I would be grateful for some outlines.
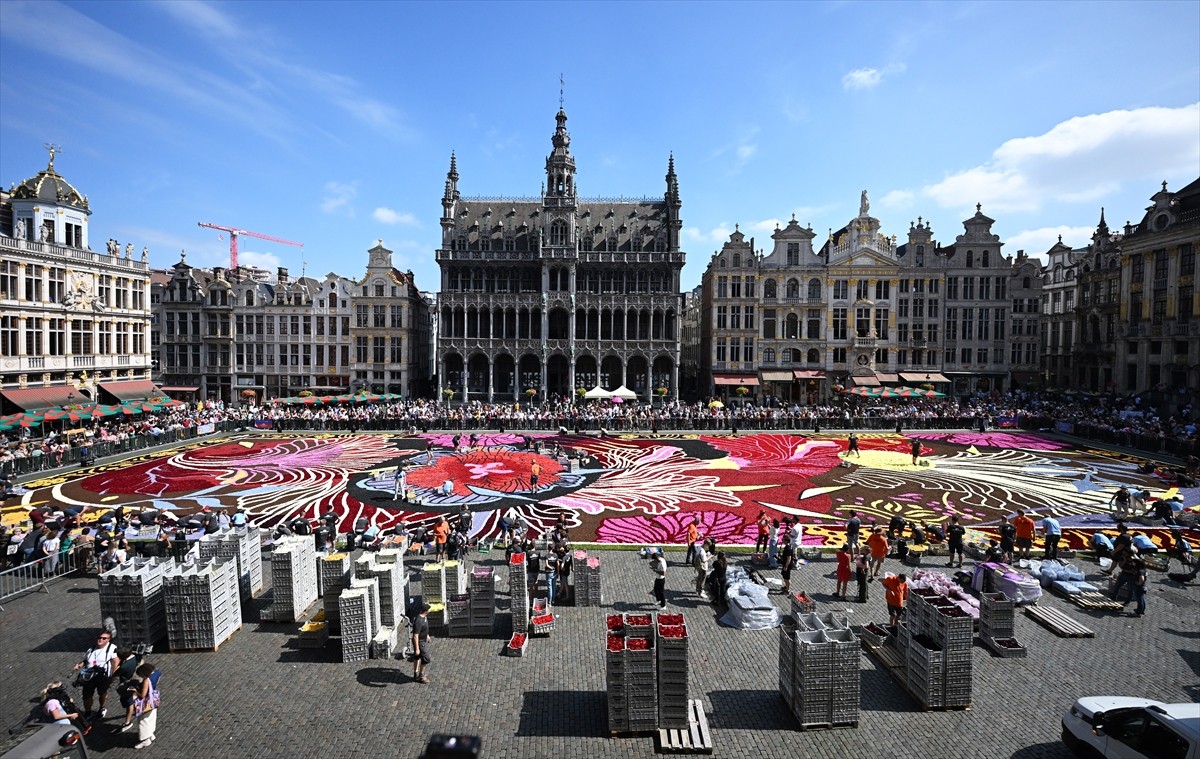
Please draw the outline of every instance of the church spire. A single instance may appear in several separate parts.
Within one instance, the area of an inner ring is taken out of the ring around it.
[[[457,188],[457,182],[459,178],[456,165],[456,156],[452,150],[450,161],[450,165],[445,184],[444,200],[449,201],[456,200],[459,196]]]
[[[665,200],[672,206],[678,208],[680,204],[679,194],[678,179],[675,170],[673,152],[669,155],[668,170],[665,178],[667,187]]]

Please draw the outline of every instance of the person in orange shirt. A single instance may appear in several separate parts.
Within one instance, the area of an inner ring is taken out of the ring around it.
[[[1034,520],[1026,515],[1024,510],[1018,510],[1016,518],[1012,520],[1012,525],[1015,530],[1015,545],[1018,550],[1020,558],[1028,560],[1033,543],[1035,528]]]
[[[868,536],[865,542],[870,552],[872,563],[870,575],[871,582],[877,577],[881,570],[889,547],[889,543],[881,527],[875,527]]]
[[[770,520],[767,516],[765,511],[761,511],[756,521],[758,530],[758,535],[755,546],[755,553],[762,553],[766,551],[769,542]]]
[[[537,491],[539,479],[542,472],[542,466],[536,461],[534,461],[531,466],[530,471],[530,481],[531,489]]]
[[[450,528],[448,522],[444,516],[438,518],[438,521],[433,528],[435,547],[435,561],[442,561],[445,557],[448,537],[450,532]]]
[[[686,531],[687,549],[685,557],[685,564],[692,565],[696,552],[696,545],[700,538],[699,526],[702,518],[697,514],[693,519],[686,527]]]
[[[885,589],[885,598],[890,617],[889,624],[893,626],[897,624],[905,606],[908,594],[907,579],[905,573],[897,575],[888,575],[881,582]]]

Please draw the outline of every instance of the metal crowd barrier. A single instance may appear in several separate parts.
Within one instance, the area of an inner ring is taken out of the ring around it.
[[[59,552],[55,555],[31,561],[0,571],[0,602],[13,598],[27,592],[39,590],[49,593],[48,584],[72,575],[79,569],[80,552],[74,548]],[[11,566],[14,557],[20,561],[20,549],[17,545],[17,553],[5,555],[5,566]],[[4,546],[3,550],[7,551],[10,546]]]

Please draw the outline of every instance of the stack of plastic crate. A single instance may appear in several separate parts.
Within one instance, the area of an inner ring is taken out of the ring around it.
[[[823,629],[813,630],[800,630],[793,634],[797,643],[794,662],[794,677],[792,687],[792,711],[803,728],[811,726],[824,726],[832,724],[832,712],[831,707],[835,682],[840,687],[835,678],[833,648]]]
[[[944,708],[945,653],[929,635],[911,635],[906,656],[906,685],[915,698],[926,708]]]
[[[830,721],[832,725],[857,725],[859,719],[861,696],[861,645],[857,636],[848,629],[825,629],[825,634],[833,648],[832,665],[835,686],[831,694]]]
[[[321,569],[325,617],[331,635],[341,635],[339,595],[349,586],[351,575],[350,556],[346,553],[334,553],[323,556],[321,563]]]
[[[368,620],[367,629],[369,637],[373,638],[381,627],[380,620],[379,586],[377,578],[360,578],[356,577],[351,579],[350,588],[355,589],[363,588],[368,594]]]
[[[175,567],[174,558],[160,559],[136,559],[120,565],[101,574],[98,579],[101,618],[111,617],[125,640],[151,643],[160,640],[167,632],[162,587],[164,575]]]
[[[650,625],[631,627],[630,621],[643,615],[625,615],[626,631],[624,659],[624,676],[628,707],[628,730],[633,733],[657,730],[659,715],[658,700],[656,651],[655,640]]]
[[[605,667],[609,728],[612,733],[629,733],[629,701],[626,687],[625,670],[625,629],[622,614],[607,615]]]
[[[792,613],[798,617],[802,614],[810,614],[815,612],[815,603],[808,595],[803,592],[797,592],[791,595],[791,605]]]
[[[239,588],[236,558],[213,558],[213,559],[179,566],[163,577],[163,593],[169,644],[172,650],[212,649],[217,647],[241,627]]]
[[[447,599],[446,562],[427,562],[422,566],[421,581],[422,595],[424,602],[430,605],[430,611],[426,618],[431,629],[444,629],[447,625],[447,612],[446,603]]]
[[[810,612],[796,615],[796,619],[799,630],[804,631],[833,630],[845,630],[849,628],[848,616],[829,612],[821,614]]]
[[[511,598],[512,628],[514,632],[527,633],[530,615],[529,605],[528,580],[526,564],[526,555],[522,553],[513,553],[509,561],[509,585]]]
[[[991,651],[1002,657],[1022,657],[1026,655],[1026,649],[1017,642],[1015,636],[1015,602],[1002,592],[981,594],[979,636]],[[1008,645],[1003,645],[997,641],[1012,642]]]
[[[656,634],[658,688],[658,728],[663,729],[686,729],[689,725],[688,700],[688,639],[686,626],[682,615],[659,613],[656,620]]]
[[[958,708],[970,706],[972,702],[972,682],[973,676],[972,651],[974,636],[974,618],[967,612],[956,605],[935,607],[931,628],[932,638],[941,645],[944,653],[943,702],[944,707]]]
[[[580,552],[576,552],[576,557],[572,564],[572,573],[575,579],[575,605],[580,606],[601,606],[603,601],[601,575],[601,560],[597,557],[587,557],[585,553],[582,559],[577,558]]]
[[[448,595],[465,595],[467,592],[467,583],[466,562],[458,560],[448,560],[445,562],[446,582],[446,590]]]
[[[375,555],[376,561],[375,575],[380,580],[381,623],[386,626],[395,625],[401,621],[404,611],[407,589],[407,577],[403,563],[403,552],[396,549],[384,549]]]
[[[200,559],[209,559],[214,557],[231,558],[237,560],[239,579],[239,591],[241,599],[249,599],[262,590],[263,586],[261,555],[261,538],[258,529],[228,529],[212,534],[202,536],[198,543]]]
[[[272,604],[262,612],[263,621],[290,622],[298,621],[318,597],[317,589],[318,577],[315,561],[315,549],[313,541],[301,536],[282,538],[276,545],[271,558],[272,588]]]
[[[779,686],[780,692],[789,708],[793,707],[797,648],[797,641],[795,636],[799,629],[793,618],[784,616],[779,627]]]
[[[493,567],[476,566],[471,573],[469,591],[469,626],[471,635],[490,635],[494,629],[495,621],[496,595],[496,579]]]
[[[470,619],[470,599],[468,595],[455,594],[451,596],[446,605],[447,626],[451,637],[467,637],[471,634]]]
[[[351,662],[362,661],[369,658],[369,646],[373,636],[370,632],[370,597],[366,587],[358,587],[345,590],[339,594],[338,601],[342,649],[342,662]]]
[[[381,626],[370,644],[370,659],[390,659],[395,651],[399,648],[401,625]]]

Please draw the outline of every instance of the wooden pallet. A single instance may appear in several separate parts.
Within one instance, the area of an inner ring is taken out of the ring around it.
[[[1032,605],[1025,607],[1025,614],[1061,637],[1095,637],[1095,633],[1063,612],[1053,608]]]
[[[1125,605],[1099,592],[1089,591],[1068,596],[1066,598],[1080,608],[1089,611],[1122,611]]]
[[[169,652],[173,654],[178,653],[215,653],[219,651],[219,647],[233,638],[236,633],[242,629],[243,625],[239,624],[230,634],[225,640],[213,647],[187,648],[169,648]]]
[[[906,666],[905,658],[894,646],[885,644],[880,646],[874,645],[863,640],[861,645],[888,671],[899,679],[903,679]]]
[[[808,723],[800,723],[798,730],[802,732],[813,730],[829,730],[841,728],[858,728],[859,724],[858,719],[850,722],[830,722]]]
[[[713,742],[704,711],[703,702],[697,699],[688,701],[689,725],[688,729],[658,729],[658,753],[692,753],[713,754]]]

